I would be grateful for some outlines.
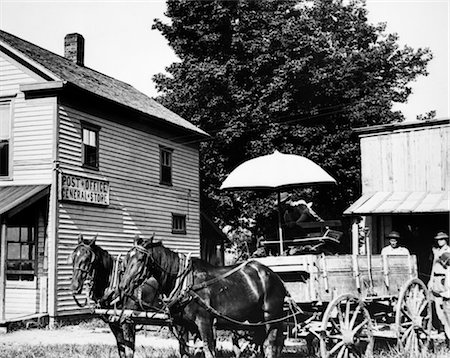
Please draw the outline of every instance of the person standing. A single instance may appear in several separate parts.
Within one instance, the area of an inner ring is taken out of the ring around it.
[[[409,255],[410,253],[408,249],[399,245],[400,235],[397,231],[392,231],[386,236],[389,240],[389,245],[383,248],[381,252],[381,255]]]
[[[450,297],[446,297],[450,287],[450,283],[448,277],[448,269],[447,260],[443,259],[450,255],[450,246],[448,245],[449,235],[442,231],[437,233],[434,238],[436,246],[433,249],[433,263],[428,287],[432,294],[432,299],[434,303],[436,314],[440,322],[444,329],[447,345],[449,345],[450,339]]]

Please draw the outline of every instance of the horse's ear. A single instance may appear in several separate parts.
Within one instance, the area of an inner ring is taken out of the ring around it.
[[[66,262],[68,265],[72,265],[73,263],[73,252],[71,255],[70,253],[67,257]]]
[[[140,243],[140,239],[139,235],[135,235],[134,240],[134,246],[138,246]]]
[[[83,236],[84,235],[80,234],[78,236],[78,242],[80,245],[83,241]]]
[[[96,234],[91,241],[90,240],[89,246],[93,246],[91,245],[95,244],[98,234]]]

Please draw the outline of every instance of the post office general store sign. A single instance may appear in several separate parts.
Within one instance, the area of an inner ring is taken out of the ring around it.
[[[110,186],[108,181],[74,175],[75,174],[60,173],[59,178],[59,200],[69,202],[73,202],[100,205],[109,205]]]

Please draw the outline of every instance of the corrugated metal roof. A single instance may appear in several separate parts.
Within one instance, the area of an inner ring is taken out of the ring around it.
[[[376,192],[364,194],[343,213],[346,215],[395,214],[417,213],[450,212],[450,192],[446,191],[433,192],[417,191],[408,191],[406,192]]]
[[[50,186],[47,185],[19,185],[15,186],[8,186],[0,187],[0,215],[14,208],[18,205],[22,203],[45,190]]]
[[[63,81],[70,83],[92,93],[139,111],[143,113],[163,120],[171,124],[196,133],[202,136],[208,136],[208,134],[188,121],[163,106],[128,84],[84,66],[80,66],[65,58],[6,32],[0,30],[0,40],[14,49],[18,51],[26,57],[42,66]]]

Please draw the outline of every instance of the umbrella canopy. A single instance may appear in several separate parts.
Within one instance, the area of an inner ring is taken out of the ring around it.
[[[315,184],[336,183],[335,179],[314,162],[302,156],[290,154],[284,154],[276,151],[272,154],[258,157],[244,162],[233,170],[222,184],[220,189],[239,190],[270,190],[277,191],[278,205],[278,231],[280,250],[281,255],[283,251],[283,234],[281,222],[280,191],[285,189],[297,187],[308,184]]]
[[[231,189],[252,190],[256,189],[279,190],[301,186],[307,184],[336,183],[335,179],[330,176],[326,171],[312,161],[302,156],[290,154],[285,154],[275,151],[273,154],[262,156],[246,161],[233,170],[222,184],[220,189]]]

